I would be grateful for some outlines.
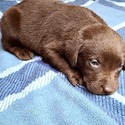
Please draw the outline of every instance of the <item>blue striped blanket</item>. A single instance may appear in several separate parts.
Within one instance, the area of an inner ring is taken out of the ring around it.
[[[123,71],[121,72],[119,80],[119,89],[113,95],[107,96],[103,96],[95,95],[89,92],[83,87],[80,86],[74,87],[70,84],[64,75],[48,65],[43,62],[41,57],[37,56],[30,60],[26,61],[22,61],[18,59],[13,55],[3,50],[0,41],[0,125],[125,125],[125,72]],[[64,0],[64,2],[75,5],[84,6],[92,10],[104,19],[110,27],[118,32],[125,41],[125,0]],[[0,19],[4,12],[10,7],[21,1],[18,0],[0,0]],[[1,39],[1,33],[0,36]]]

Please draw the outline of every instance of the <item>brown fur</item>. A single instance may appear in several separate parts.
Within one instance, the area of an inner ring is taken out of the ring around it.
[[[8,51],[16,55],[19,59],[26,60],[31,59],[35,54],[39,54],[43,59],[46,62],[57,69],[65,74],[70,82],[75,86],[79,83],[82,85],[85,85],[88,90],[96,94],[110,94],[116,91],[118,87],[118,77],[121,70],[125,61],[125,46],[123,41],[117,33],[107,26],[107,25],[101,18],[91,11],[86,8],[77,6],[68,5],[58,1],[54,0],[24,0],[24,1],[5,12],[2,18],[1,26],[2,36],[2,40],[3,48]]]

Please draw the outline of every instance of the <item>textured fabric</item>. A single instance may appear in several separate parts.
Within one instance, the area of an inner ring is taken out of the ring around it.
[[[26,61],[22,61],[17,58],[13,55],[3,49],[0,41],[0,125],[125,125],[125,72],[122,71],[119,78],[119,89],[113,95],[107,96],[103,96],[95,95],[89,92],[83,87],[80,86],[74,87],[70,84],[64,75],[48,65],[43,62],[41,57],[37,56],[30,60]],[[117,31],[125,41],[125,1],[121,0],[118,1],[114,0],[88,0],[64,0],[64,2],[71,4],[77,5],[84,6],[92,10],[104,19],[110,27]],[[17,4],[20,0],[0,0],[0,19],[2,16],[3,12],[13,5]]]

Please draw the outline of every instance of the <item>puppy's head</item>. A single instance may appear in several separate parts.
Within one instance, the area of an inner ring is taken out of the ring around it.
[[[84,28],[79,32],[80,34],[79,38],[80,38],[82,44],[79,47],[78,51],[75,52],[74,57],[74,61],[72,65],[76,65],[76,66],[80,71],[82,75],[84,83],[87,89],[93,93],[98,94],[111,94],[115,92],[117,90],[118,86],[118,79],[120,72],[122,69],[124,65],[125,59],[125,46],[123,41],[119,35],[114,31],[108,27],[107,26],[99,25],[92,25],[85,28]]]

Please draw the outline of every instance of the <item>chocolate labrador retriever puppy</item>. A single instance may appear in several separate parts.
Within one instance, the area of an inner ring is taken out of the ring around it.
[[[89,9],[82,7],[78,6],[68,5],[56,0],[23,0],[20,4],[14,6],[4,13],[1,23],[2,39],[3,48],[8,51],[16,55],[19,59],[26,60],[31,59],[35,54],[39,54],[43,59],[46,62],[60,71],[65,74],[73,86],[76,86],[78,83],[84,86],[93,93],[98,94],[110,94],[115,92],[118,87],[118,76],[124,65],[125,59],[125,46],[123,41],[119,35],[114,31],[110,28],[107,25],[102,19]]]

